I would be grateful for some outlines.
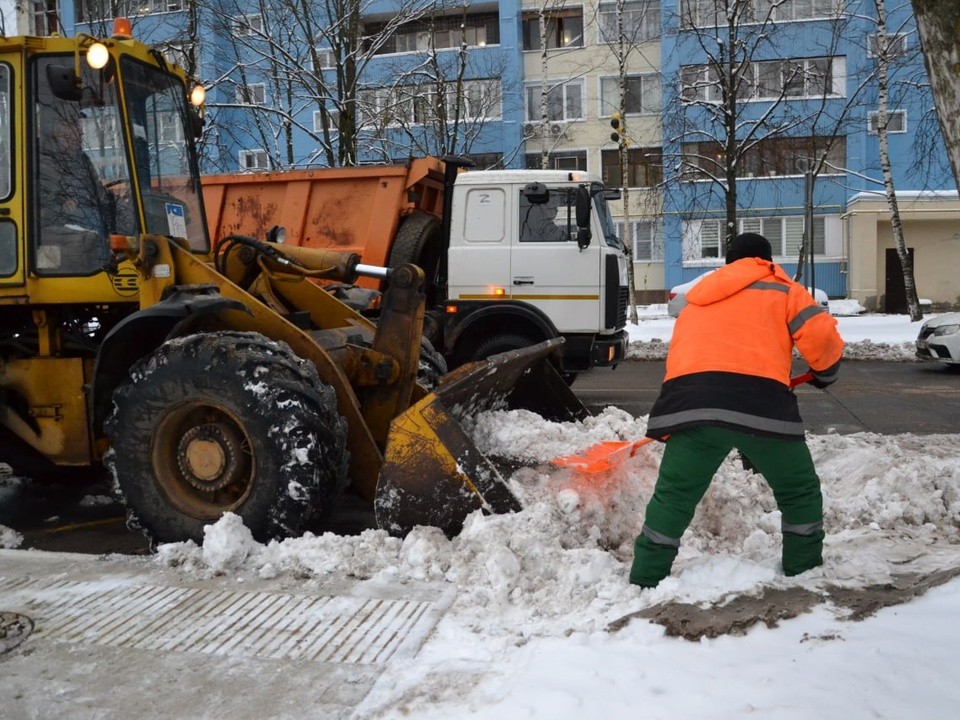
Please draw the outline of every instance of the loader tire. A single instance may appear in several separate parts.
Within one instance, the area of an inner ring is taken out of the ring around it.
[[[258,541],[301,535],[327,508],[346,481],[345,423],[338,413],[334,391],[319,380],[314,365],[295,356],[288,347],[256,333],[222,332],[190,335],[167,342],[132,368],[129,381],[114,393],[115,410],[105,425],[113,445],[104,460],[114,476],[115,491],[128,508],[128,524],[144,529],[155,542],[203,541],[204,526],[217,521],[226,511],[239,515]]]
[[[411,263],[420,267],[424,271],[427,307],[434,307],[436,300],[437,276],[439,271],[442,248],[442,230],[440,224],[430,215],[420,212],[407,217],[398,228],[388,260],[388,267],[395,269],[407,263]]]

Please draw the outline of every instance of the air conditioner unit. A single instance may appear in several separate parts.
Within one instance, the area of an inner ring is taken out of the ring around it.
[[[537,127],[535,123],[524,123],[522,127],[522,132],[525,137],[531,137],[536,134],[536,127]]]
[[[565,127],[559,124],[551,124],[550,131],[553,137],[558,137],[564,134],[565,130]]]

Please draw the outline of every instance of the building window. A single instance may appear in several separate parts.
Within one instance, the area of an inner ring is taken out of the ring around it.
[[[621,219],[615,223],[618,236],[632,243],[634,261],[640,261],[663,262],[663,248],[662,225],[658,221],[640,220],[632,220],[630,224],[632,232],[629,238],[624,234],[624,223]]]
[[[239,163],[241,171],[265,170],[270,168],[270,163],[268,153],[264,150],[242,150],[239,154]]]
[[[195,76],[200,76],[199,53],[194,52],[194,46],[186,42],[167,41],[158,45],[166,60],[184,69]],[[191,53],[196,64],[191,67]]]
[[[60,11],[59,0],[35,0],[33,3],[33,30],[35,35],[42,36],[47,36],[59,32],[59,17]]]
[[[554,152],[549,154],[548,159],[547,169],[552,169],[576,171],[587,171],[587,155],[586,151],[569,151],[565,152]],[[542,169],[542,158],[541,154],[529,153],[525,155],[525,167],[528,169]]]
[[[114,0],[110,2],[103,0],[78,0],[75,5],[76,19],[77,23],[101,20],[107,20],[117,17],[133,17],[151,14],[180,11],[184,9],[182,0]],[[35,4],[42,4],[43,0],[35,0]],[[48,0],[48,4],[53,1]]]
[[[583,16],[582,9],[576,8],[544,12],[547,49],[555,49],[577,47],[583,47]],[[539,20],[539,13],[524,12],[522,16],[523,51],[536,51],[541,50],[541,44]]]
[[[784,1],[766,0],[749,0],[747,6],[741,10],[743,19],[741,24],[770,22],[786,22],[815,19],[823,19],[836,17],[839,11],[839,0],[788,0]],[[713,0],[680,0],[681,26],[686,29],[727,26],[727,8],[733,5]]]
[[[752,232],[762,234],[770,243],[774,257],[789,258],[798,258],[802,247],[805,223],[804,216],[792,216],[741,218],[737,224],[737,233]],[[699,253],[694,253],[702,259],[722,258],[725,254],[723,229],[726,221],[719,219],[705,219],[688,223],[687,235],[691,229],[699,241]],[[824,255],[826,244],[826,225],[824,216],[815,216],[813,220],[813,242],[815,254]]]
[[[743,100],[769,101],[785,98],[845,97],[845,57],[818,57],[813,58],[799,58],[752,62],[745,68],[738,87],[738,99]],[[713,65],[694,65],[681,67],[682,98],[685,103],[699,102],[720,103],[723,98],[721,90],[719,70]]]
[[[625,80],[625,95],[624,99],[625,109],[628,114],[652,114],[659,113],[661,106],[661,90],[659,78],[655,73],[627,76]],[[607,116],[619,111],[620,94],[619,77],[601,77],[600,84],[601,115]]]
[[[891,33],[886,35],[887,57],[888,59],[900,57],[906,54],[908,47],[908,39],[906,34],[900,33]],[[868,56],[874,58],[879,57],[879,39],[877,34],[870,34],[868,37],[868,44],[867,46]]]
[[[265,84],[261,83],[253,83],[255,84],[242,85],[237,87],[237,103],[247,105],[264,105],[266,101],[265,88]]]
[[[623,4],[623,30],[626,40],[633,43],[641,43],[659,39],[661,32],[661,16],[659,4],[648,0],[629,0]],[[604,43],[613,43],[618,41],[617,3],[601,3],[598,8],[598,21],[600,41]]]
[[[573,81],[555,85],[548,90],[547,99],[547,120],[554,122],[577,120],[584,118],[583,105],[583,81]],[[526,86],[526,122],[537,122],[541,120],[541,85],[536,84]]]
[[[233,35],[236,37],[258,36],[263,34],[263,20],[260,14],[244,15],[233,17]]]
[[[439,50],[451,48],[459,48],[464,41],[468,47],[480,47],[499,44],[499,14],[495,12],[486,12],[433,17],[429,19],[406,23],[395,29],[384,23],[366,23],[364,29],[365,38],[378,38],[379,46],[366,48],[376,55],[380,55],[409,52],[424,52],[433,49]]]
[[[888,133],[905,133],[907,129],[907,119],[905,110],[896,110],[887,112],[887,122],[886,129]],[[879,111],[872,111],[868,113],[868,132],[873,135],[878,134],[879,128]]]
[[[328,122],[330,131],[334,132],[338,131],[339,112],[335,109],[327,111]],[[313,112],[313,129],[315,134],[322,134],[323,130],[322,121],[322,115],[321,111],[317,110]]]
[[[768,137],[762,139],[743,153],[737,163],[737,177],[771,177],[801,175],[820,157],[826,152],[827,173],[835,173],[846,166],[846,147],[845,138],[811,137]],[[698,180],[722,177],[725,173],[725,157],[722,146],[718,141],[682,143],[682,172],[685,180]]]
[[[466,157],[474,163],[476,169],[483,170],[500,169],[504,169],[502,153],[483,153],[481,154],[467,154]]]
[[[459,121],[496,120],[502,116],[501,81],[492,79],[464,81],[459,92],[455,83],[447,83],[442,100],[438,98],[435,86],[403,85],[392,88],[373,88],[361,90],[358,94],[360,114],[363,124],[378,127],[433,123],[442,119],[448,123],[459,117]]]
[[[315,55],[311,56],[311,67],[314,72],[336,68],[337,64],[337,59],[336,55],[332,49],[328,47],[317,47],[315,50]]]
[[[627,153],[627,179],[630,187],[653,187],[663,182],[663,168],[662,149],[658,147],[648,147],[644,148],[630,148]],[[602,173],[604,184],[609,187],[617,187],[622,185],[618,149],[601,150]]]

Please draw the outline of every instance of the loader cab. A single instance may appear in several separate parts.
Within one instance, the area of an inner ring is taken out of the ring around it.
[[[110,265],[109,235],[157,234],[185,239],[194,251],[205,254],[210,250],[203,215],[196,156],[187,129],[190,125],[183,83],[177,75],[127,53],[112,56],[105,68],[97,70],[83,62],[75,63],[75,53],[35,55],[28,62],[26,191],[28,208],[29,270],[37,276],[95,277]]]

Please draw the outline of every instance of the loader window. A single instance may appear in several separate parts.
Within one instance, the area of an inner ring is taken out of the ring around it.
[[[67,68],[73,69],[73,55],[37,57],[30,65],[33,103],[32,115],[30,172],[35,181],[27,185],[32,213],[33,266],[39,274],[85,276],[99,273],[109,258],[108,233],[134,231],[132,206],[116,194],[116,188],[128,184],[129,174],[124,157],[124,145],[117,121],[116,87],[88,67],[82,67],[79,98],[57,94],[56,78]]]
[[[10,195],[12,184],[12,155],[10,151],[12,144],[11,132],[12,128],[12,112],[10,90],[10,70],[8,65],[0,65],[0,199],[5,199]]]
[[[17,249],[17,235],[14,223],[7,221],[0,221],[0,277],[8,277],[12,275],[16,272],[18,266]]]
[[[177,76],[126,56],[120,61],[133,142],[134,164],[140,190],[147,233],[185,238],[195,252],[208,252],[209,248],[201,199],[197,161],[187,130],[190,126],[184,88]]]

